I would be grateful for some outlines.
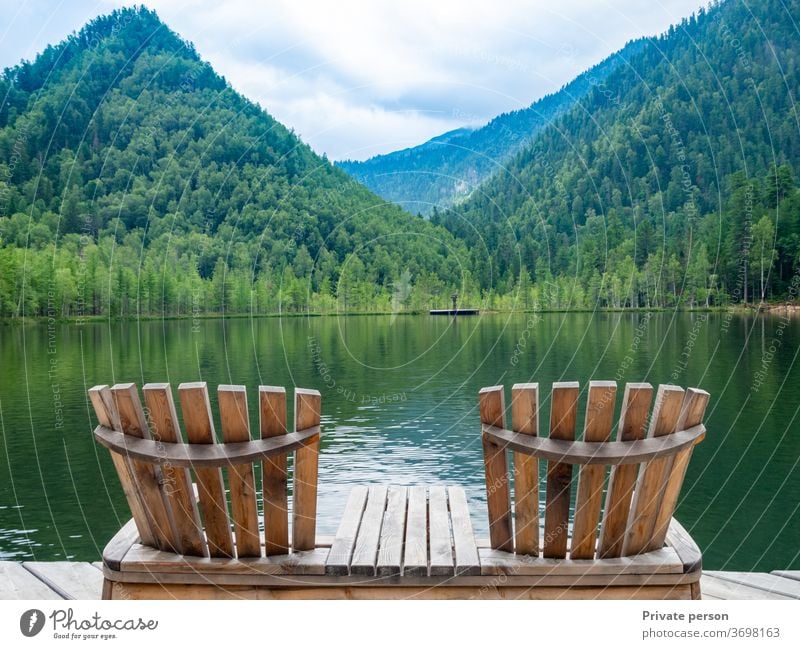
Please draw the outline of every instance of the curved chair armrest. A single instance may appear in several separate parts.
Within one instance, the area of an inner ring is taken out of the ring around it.
[[[512,450],[556,462],[576,465],[597,464],[606,464],[617,465],[642,463],[661,457],[674,454],[701,441],[705,435],[706,429],[702,424],[661,437],[630,441],[585,442],[581,441],[570,441],[532,436],[485,424],[482,428],[483,436],[493,443]]]
[[[221,467],[245,463],[284,454],[309,445],[321,432],[320,426],[315,426],[302,430],[268,438],[243,442],[200,444],[170,443],[134,437],[99,425],[94,432],[95,439],[102,445],[111,451],[135,459],[154,464],[167,464],[179,467]]]
[[[683,565],[683,572],[686,574],[702,570],[702,552],[692,537],[676,519],[672,517],[666,537],[666,544],[674,549],[678,555]]]

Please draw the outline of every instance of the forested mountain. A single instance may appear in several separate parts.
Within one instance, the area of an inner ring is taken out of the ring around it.
[[[800,197],[795,179],[800,168],[800,119],[796,104],[800,80],[799,0],[730,1],[715,3],[656,38],[648,40],[642,51],[607,76],[604,89],[594,88],[572,110],[557,119],[461,207],[438,215],[435,220],[485,254],[476,254],[476,278],[499,293],[517,290],[526,305],[545,307],[621,307],[713,304],[796,296],[800,285]]]
[[[526,108],[499,115],[480,128],[463,128],[440,135],[419,146],[373,157],[365,161],[343,161],[336,164],[385,199],[398,204],[413,213],[430,215],[434,209],[449,206],[468,195],[473,189],[497,171],[516,153],[533,139],[536,134],[556,117],[567,111],[593,87],[607,91],[605,81],[609,74],[642,49],[645,41],[640,39],[629,43],[622,49],[580,75],[557,92],[546,96]]]
[[[800,83],[800,0],[726,1],[699,12],[659,37],[639,42],[624,64],[617,64],[598,82],[585,75],[580,100],[570,108],[552,109],[550,125],[538,126],[531,112],[527,129],[540,131],[464,202],[422,219],[384,201],[313,151],[262,109],[239,95],[184,42],[147,9],[124,9],[93,21],[76,35],[0,75],[0,316],[41,315],[58,316],[413,309],[446,306],[451,292],[458,289],[463,305],[503,308],[562,308],[698,306],[796,296],[800,290],[800,117],[794,103]],[[438,153],[481,132],[485,155],[498,157],[505,141],[498,131],[456,131],[427,146]]]
[[[432,296],[457,286],[467,261],[463,245],[443,229],[383,201],[313,151],[257,105],[240,96],[150,10],[123,9],[97,19],[55,47],[49,47],[34,60],[4,71],[0,79],[0,315],[127,315],[135,313],[270,312],[281,310],[390,308],[394,284],[404,277],[414,288],[404,306],[428,306]]]

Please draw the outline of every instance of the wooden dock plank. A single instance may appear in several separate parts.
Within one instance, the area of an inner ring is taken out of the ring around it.
[[[792,598],[761,589],[740,584],[736,582],[720,578],[714,574],[704,573],[701,578],[701,593],[703,597],[712,597],[725,600],[759,600],[770,599],[791,600]]]
[[[800,581],[800,570],[795,571],[791,570],[773,570],[770,574],[789,579],[798,580]]]
[[[343,576],[349,574],[350,560],[352,556],[359,528],[366,503],[368,490],[363,486],[359,486],[351,490],[340,524],[331,546],[326,565],[326,574]]]
[[[407,487],[390,486],[388,490],[387,507],[381,532],[376,569],[378,576],[399,576],[401,573],[407,502]]]
[[[429,533],[430,555],[430,576],[449,576],[454,574],[454,562],[452,550],[452,542],[448,510],[446,486],[432,486],[429,490]]]
[[[720,572],[714,571],[706,571],[705,574],[745,586],[760,589],[771,593],[796,599],[800,599],[800,582],[772,574],[729,571]]]
[[[30,599],[59,600],[63,599],[60,595],[17,562],[9,561],[0,561],[0,600],[26,600]]]
[[[350,567],[350,574],[354,575],[375,576],[378,550],[384,516],[386,508],[387,486],[371,486],[368,491],[367,503],[358,533]]]
[[[448,491],[453,538],[453,546],[455,558],[455,574],[465,576],[480,575],[480,565],[477,546],[470,517],[465,493],[463,488],[450,486]]]
[[[403,576],[427,576],[428,572],[427,535],[427,496],[425,487],[411,487],[409,491],[403,572]]]
[[[23,563],[23,567],[30,572],[64,599],[75,600],[93,600],[100,599],[103,581],[103,574],[90,563],[65,561],[33,561]]]

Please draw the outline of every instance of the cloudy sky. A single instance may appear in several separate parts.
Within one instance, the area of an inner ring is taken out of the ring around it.
[[[698,0],[562,0],[558,2],[522,1],[419,0],[385,1],[233,0],[225,1],[146,0],[146,4],[183,37],[195,43],[198,53],[231,81],[233,86],[293,129],[316,150],[334,159],[361,159],[417,144],[458,126],[483,124],[499,113],[520,108],[556,89],[636,36],[657,34],[704,4]],[[6,67],[36,55],[46,44],[57,42],[95,16],[130,3],[105,0],[0,0],[0,66]]]

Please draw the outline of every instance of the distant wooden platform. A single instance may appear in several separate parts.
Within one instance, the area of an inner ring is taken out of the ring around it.
[[[452,316],[467,315],[479,315],[479,309],[435,309],[429,311],[429,315],[448,315]]]
[[[47,562],[24,562],[0,561],[0,599],[49,599],[54,600],[81,599],[92,600],[101,598],[102,574],[99,563],[59,561]],[[800,571],[774,571],[770,573],[755,573],[706,571],[701,580],[702,598],[710,600],[800,599]]]

